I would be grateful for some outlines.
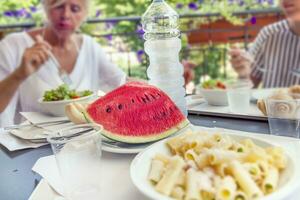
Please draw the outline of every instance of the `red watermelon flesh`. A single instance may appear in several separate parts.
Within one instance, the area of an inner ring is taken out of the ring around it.
[[[155,87],[145,83],[135,82],[129,82],[100,98],[93,103],[89,105],[87,109],[88,117],[92,119],[95,123],[101,124],[104,128],[103,135],[112,139],[129,143],[143,143],[158,140],[168,136],[176,132],[180,129],[186,126],[189,122],[172,101],[164,92]]]

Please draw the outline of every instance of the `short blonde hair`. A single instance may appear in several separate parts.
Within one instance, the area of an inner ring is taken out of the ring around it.
[[[46,13],[52,8],[60,5],[61,4],[62,4],[66,1],[64,0],[42,0],[41,2],[43,6]],[[85,13],[88,13],[90,2],[90,0],[80,0],[83,2],[85,11],[87,12]]]

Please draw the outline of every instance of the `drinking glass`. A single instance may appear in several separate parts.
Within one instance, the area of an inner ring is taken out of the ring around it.
[[[267,114],[268,118],[270,133],[270,134],[284,136],[299,138],[300,130],[300,120],[299,111],[298,111],[300,103],[299,104],[300,99],[284,100],[266,99],[265,101]]]
[[[229,87],[227,91],[228,104],[230,112],[237,113],[246,114],[249,112],[250,102],[251,93],[252,83],[249,81],[238,81],[229,85]]]
[[[51,146],[55,157],[59,172],[63,182],[64,190],[64,196],[69,200],[80,200],[84,199],[95,200],[101,199],[100,193],[101,171],[101,137],[100,133],[102,129],[100,125],[89,124],[79,125],[70,127],[57,131],[50,135],[47,139]]]

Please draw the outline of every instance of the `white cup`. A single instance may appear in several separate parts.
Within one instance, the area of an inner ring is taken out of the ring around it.
[[[247,114],[249,112],[250,104],[251,91],[252,85],[250,81],[238,81],[228,86],[227,93],[228,104],[230,112],[235,113],[243,114]]]
[[[50,143],[55,156],[60,175],[62,179],[64,188],[64,197],[69,200],[83,200],[81,199],[97,200],[101,199],[101,137],[100,132],[103,128],[97,125],[87,124],[85,125],[79,125],[66,128],[55,132],[47,138],[48,142]]]

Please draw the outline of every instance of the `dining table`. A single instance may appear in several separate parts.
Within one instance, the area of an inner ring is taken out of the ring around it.
[[[0,200],[25,200],[29,198],[42,178],[39,174],[33,172],[32,168],[38,159],[42,157],[48,156],[53,154],[50,145],[46,145],[38,148],[22,150],[11,152],[0,145]],[[111,171],[103,174],[110,177],[106,177],[107,185],[104,197],[100,199],[115,200],[123,199],[137,200],[148,199],[136,189],[130,179],[129,169],[130,167],[130,163],[134,158],[136,154],[118,154],[106,152],[103,152],[102,157],[102,162]],[[193,125],[208,127],[214,127],[237,130],[265,134],[269,134],[269,129],[267,121],[261,121],[216,117],[193,114],[189,114],[188,118]]]

